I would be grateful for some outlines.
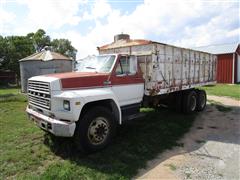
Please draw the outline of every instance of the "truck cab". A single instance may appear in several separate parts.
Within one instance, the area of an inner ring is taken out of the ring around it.
[[[85,151],[96,151],[105,147],[112,139],[116,130],[116,126],[125,120],[134,118],[139,114],[139,110],[144,94],[144,81],[142,72],[138,65],[136,56],[132,56],[121,54],[106,54],[108,55],[90,56],[77,62],[76,67],[74,72],[55,74],[51,74],[33,77],[28,80],[28,93],[29,103],[26,110],[29,116],[40,128],[57,136],[68,137],[73,137],[78,148]]]

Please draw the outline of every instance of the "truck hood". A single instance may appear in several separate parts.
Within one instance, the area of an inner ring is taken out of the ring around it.
[[[53,74],[44,75],[45,77],[54,78],[58,79],[61,83],[62,90],[63,89],[70,89],[83,88],[102,87],[104,86],[104,82],[108,80],[109,74],[107,73],[103,73],[87,72],[71,72],[67,73],[63,73]]]

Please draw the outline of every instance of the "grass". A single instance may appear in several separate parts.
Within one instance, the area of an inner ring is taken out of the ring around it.
[[[20,93],[20,89],[18,88],[12,88],[0,87],[0,102],[4,102],[17,101],[25,101],[27,100],[25,96],[21,94]]]
[[[146,117],[135,121],[130,122],[120,127],[117,135],[112,145],[100,152],[89,155],[85,155],[77,152],[71,140],[67,138],[55,138],[44,132],[35,126],[34,123],[28,120],[25,111],[26,103],[26,97],[18,93],[18,89],[12,90],[0,90],[1,98],[7,94],[14,94],[6,98],[6,101],[0,101],[0,179],[4,179],[8,178],[13,179],[131,179],[138,173],[138,169],[146,167],[146,162],[158,156],[161,152],[179,145],[177,142],[190,128],[195,118],[195,115],[187,115],[178,114],[166,109],[155,109],[146,108],[141,111],[146,113]]]
[[[228,85],[230,84],[219,84],[215,85],[211,85],[203,87],[200,88],[206,90],[207,94],[212,95],[221,96],[225,96],[234,98],[240,100],[240,84]]]
[[[13,88],[1,87],[0,85],[0,95],[13,94],[17,94],[21,91],[20,90],[19,88]]]

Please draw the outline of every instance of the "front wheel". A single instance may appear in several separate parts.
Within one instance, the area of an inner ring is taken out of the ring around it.
[[[112,140],[116,130],[116,124],[113,118],[113,116],[111,112],[106,108],[102,107],[95,107],[86,112],[82,119],[80,119],[78,123],[76,128],[74,138],[76,146],[77,144],[78,149],[80,149],[86,152],[94,152],[102,149],[108,145]]]

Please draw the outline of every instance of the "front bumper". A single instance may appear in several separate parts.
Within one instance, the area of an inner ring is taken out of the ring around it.
[[[27,107],[26,111],[28,114],[30,119],[34,121],[40,128],[49,132],[55,135],[56,136],[68,137],[72,137],[74,133],[76,125],[75,122],[68,122],[62,121],[48,117],[48,116],[41,114]]]

